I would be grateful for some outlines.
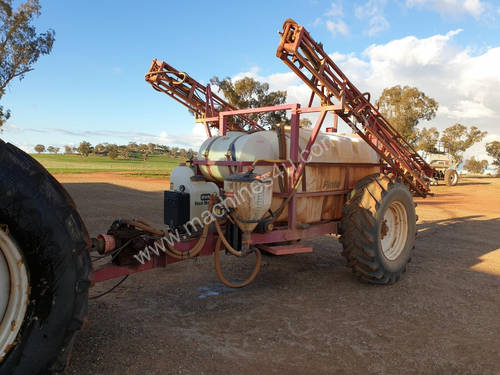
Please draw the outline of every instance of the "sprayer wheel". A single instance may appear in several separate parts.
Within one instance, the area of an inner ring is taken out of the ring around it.
[[[2,285],[23,286],[22,281],[26,281],[30,286],[11,292],[5,312],[12,306],[17,316],[15,337],[5,335],[6,331],[0,332],[0,336],[5,339],[0,344],[0,375],[33,374],[55,374],[63,371],[70,356],[74,335],[81,327],[87,314],[88,289],[91,268],[88,251],[89,239],[87,231],[70,197],[64,189],[42,166],[28,155],[15,147],[0,140],[0,223],[2,227],[0,255],[7,266],[8,277],[0,281]],[[0,330],[14,322],[0,321]],[[19,257],[18,267],[8,259]],[[12,314],[0,314],[2,321]],[[25,309],[20,309],[20,303],[25,303]]]
[[[447,169],[444,175],[444,179],[447,186],[456,186],[458,182],[458,173],[453,169]]]
[[[343,255],[347,260],[347,264],[358,278],[364,281],[377,284],[390,284],[396,282],[406,270],[415,241],[416,227],[416,220],[415,207],[412,196],[404,184],[392,180],[385,174],[374,174],[364,178],[357,183],[344,207],[340,230],[341,235],[340,240],[344,247]]]

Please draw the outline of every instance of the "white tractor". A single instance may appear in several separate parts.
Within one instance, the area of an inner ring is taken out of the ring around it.
[[[431,185],[438,185],[438,181],[444,180],[445,184],[449,186],[453,186],[457,185],[459,178],[458,174],[456,170],[456,166],[453,162],[452,158],[448,154],[444,152],[437,153],[429,153],[426,155],[426,159],[429,164],[435,171],[435,172],[431,179]]]

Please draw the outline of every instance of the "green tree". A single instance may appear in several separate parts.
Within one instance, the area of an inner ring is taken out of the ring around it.
[[[421,150],[430,153],[435,153],[438,151],[436,146],[439,140],[439,131],[434,127],[428,129],[424,127],[421,131],[417,130],[416,133],[417,135],[415,145],[417,150]]]
[[[160,146],[158,146],[161,152],[165,155],[170,155],[171,151],[171,148],[168,146],[158,145]]]
[[[45,146],[41,144],[37,144],[34,148],[35,151],[40,154],[41,153],[45,151]]]
[[[286,99],[286,91],[275,91],[269,92],[269,83],[262,83],[250,77],[245,77],[234,82],[228,77],[222,80],[217,77],[213,77],[210,81],[213,85],[216,85],[230,104],[239,109],[243,109],[260,107],[277,105],[285,103]],[[247,116],[261,125],[271,127],[275,126],[275,124],[282,123],[287,121],[285,111],[272,112],[247,115]],[[234,119],[238,124],[242,125],[241,119]]]
[[[118,152],[116,150],[112,150],[107,153],[107,155],[108,157],[114,160],[115,159],[118,157]]]
[[[485,171],[488,166],[488,161],[486,160],[482,160],[480,161],[475,159],[475,157],[474,156],[469,159],[466,160],[464,164],[464,169],[470,172],[471,173],[481,174]]]
[[[179,155],[179,147],[171,147],[170,149],[170,153],[173,158],[177,158]]]
[[[106,143],[105,145],[104,143],[105,149],[105,153],[108,154],[113,151],[115,151],[117,156],[118,154],[118,146],[115,144],[110,144]]]
[[[430,120],[435,117],[438,107],[438,102],[434,99],[427,96],[416,88],[407,86],[402,87],[398,85],[393,87],[384,89],[380,97],[376,102],[376,104],[381,112],[395,129],[411,144],[415,144],[417,139],[417,126],[421,120]]]
[[[47,149],[48,152],[51,153],[57,154],[58,153],[60,149],[59,147],[49,146]]]
[[[21,4],[14,10],[12,6],[12,0],[0,0],[0,101],[6,91],[6,88],[12,80],[16,78],[23,79],[25,74],[33,70],[33,66],[41,55],[49,54],[52,48],[55,38],[55,32],[50,29],[44,33],[37,34],[35,27],[32,24],[35,18],[39,17],[41,7],[38,0],[28,0]],[[10,116],[10,111],[0,106],[0,128]]]
[[[69,145],[65,145],[64,147],[66,155],[67,154],[71,154],[73,152],[73,148]]]
[[[476,143],[480,142],[488,132],[481,132],[476,126],[471,126],[469,130],[466,126],[458,123],[447,128],[442,132],[441,143],[445,149],[453,159],[453,162],[457,165],[463,161],[463,155],[466,150]]]
[[[148,143],[148,146],[147,144],[149,154],[154,154],[156,150],[156,145],[153,143]]]
[[[311,128],[312,126],[312,121],[310,119],[306,118],[301,118],[300,121],[300,127],[305,128]]]
[[[131,155],[131,149],[127,146],[118,146],[118,154],[121,158],[125,159],[129,159]]]
[[[186,158],[189,160],[195,159],[193,158],[196,156],[194,150],[191,148],[189,148],[186,154]]]
[[[486,151],[489,156],[493,158],[493,162],[492,164],[499,168],[500,171],[500,142],[498,141],[493,141],[491,142],[486,144]]]
[[[86,157],[90,156],[89,155],[92,151],[91,145],[90,143],[86,141],[82,141],[78,147],[77,150],[80,155]]]
[[[101,155],[106,153],[106,144],[102,144],[100,143],[94,146],[94,150],[95,154],[101,154]]]
[[[183,148],[182,147],[179,151],[179,157],[183,159],[186,159],[187,157],[187,151]]]
[[[139,151],[139,145],[135,142],[129,142],[128,144],[128,148],[129,148],[131,152],[135,152]]]

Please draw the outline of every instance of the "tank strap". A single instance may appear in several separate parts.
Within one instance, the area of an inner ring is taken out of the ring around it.
[[[206,161],[210,160],[208,158],[210,150],[215,141],[219,138],[215,136],[214,136],[207,146],[206,151],[205,149],[204,155],[205,161]],[[213,174],[211,170],[210,165],[205,165],[205,166],[208,173],[213,180],[216,181],[216,179]]]
[[[284,127],[281,125],[276,128],[278,140],[279,152],[279,159],[283,160],[286,159],[286,136]],[[278,181],[281,193],[285,193],[288,189],[288,176],[287,169],[282,166],[279,166],[280,173],[278,177]]]
[[[228,148],[226,156],[228,161],[236,161],[236,158],[235,151],[236,153],[235,146],[236,141],[244,135],[246,135],[247,134],[242,134],[242,135],[235,137],[229,145]],[[234,173],[231,166],[228,166],[228,167],[230,174],[233,174]]]

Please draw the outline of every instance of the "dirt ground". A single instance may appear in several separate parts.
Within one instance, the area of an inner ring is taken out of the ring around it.
[[[132,276],[111,294],[89,303],[90,326],[76,338],[69,374],[138,374],[500,374],[500,179],[466,179],[456,187],[435,186],[435,197],[417,200],[418,230],[417,242],[408,271],[400,282],[391,286],[380,287],[361,283],[354,278],[341,255],[341,246],[335,238],[324,236],[308,242],[314,246],[314,252],[281,257],[264,257],[262,270],[254,283],[244,289],[232,290],[222,286],[215,275],[212,257],[177,264]],[[101,173],[89,175],[57,175],[75,200],[92,236],[103,232],[115,218],[141,216],[157,225],[162,225],[162,190],[168,189],[168,180],[149,180]],[[95,295],[114,285],[115,280],[94,287],[91,293]]]

